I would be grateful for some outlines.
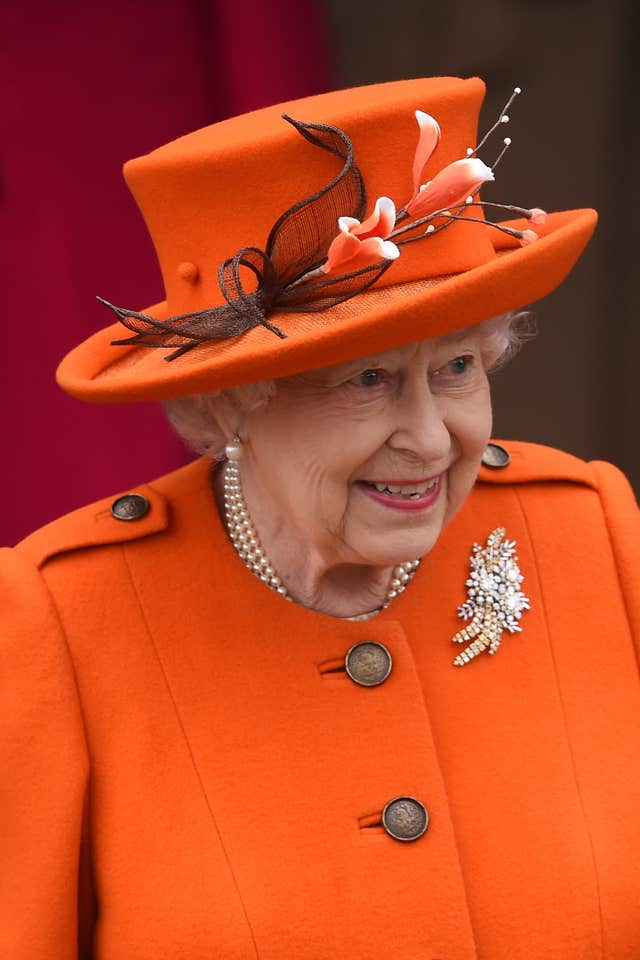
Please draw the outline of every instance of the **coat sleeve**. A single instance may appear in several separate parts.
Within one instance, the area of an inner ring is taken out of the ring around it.
[[[608,529],[632,635],[640,669],[640,511],[629,483],[620,470],[608,463],[596,461],[591,464],[596,476],[605,518]]]
[[[0,956],[17,960],[67,960],[90,957],[90,934],[87,921],[90,901],[85,880],[88,876],[83,840],[89,765],[82,716],[71,658],[54,604],[37,569],[16,550],[4,549],[0,551]]]

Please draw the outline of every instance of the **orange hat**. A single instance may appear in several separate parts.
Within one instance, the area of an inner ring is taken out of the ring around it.
[[[155,244],[165,284],[166,301],[139,312],[112,306],[119,319],[72,350],[57,368],[58,384],[77,398],[104,403],[167,398],[287,375],[372,354],[463,327],[523,305],[549,293],[569,273],[594,230],[597,215],[590,209],[553,213],[509,207],[521,217],[490,226],[484,218],[477,191],[494,173],[476,154],[476,127],[485,87],[480,79],[432,78],[373,85],[304,99],[233,118],[194,132],[125,165],[125,177],[141,209]],[[505,129],[504,110],[492,131]]]

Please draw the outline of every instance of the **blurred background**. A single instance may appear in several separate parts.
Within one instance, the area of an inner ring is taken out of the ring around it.
[[[167,472],[189,458],[155,406],[93,407],[67,397],[54,385],[55,366],[68,349],[111,320],[94,295],[140,310],[164,297],[161,280],[147,232],[121,177],[122,162],[196,128],[250,109],[343,86],[439,74],[483,77],[489,86],[481,127],[492,122],[515,84],[525,91],[514,106],[509,131],[514,146],[500,168],[499,184],[482,196],[552,209],[594,206],[602,213],[598,233],[568,281],[536,307],[540,334],[495,380],[495,436],[554,444],[586,459],[611,459],[640,487],[640,319],[636,257],[638,249],[638,72],[639,6],[632,0],[462,0],[435,3],[418,0],[343,0],[117,0],[97,5],[78,1],[6,3],[1,8],[2,220],[0,258],[2,265],[2,501],[0,542],[10,544],[64,512]]]

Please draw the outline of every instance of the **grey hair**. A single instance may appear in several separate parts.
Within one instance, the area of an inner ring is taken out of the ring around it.
[[[226,440],[218,419],[221,402],[225,402],[242,414],[246,414],[267,404],[277,389],[278,380],[268,380],[228,388],[212,392],[163,400],[163,406],[168,420],[188,448],[195,453],[206,456],[215,461],[224,460]],[[512,311],[483,321],[473,327],[482,332],[482,351],[485,368],[491,373],[503,367],[535,333],[535,321],[530,311]]]

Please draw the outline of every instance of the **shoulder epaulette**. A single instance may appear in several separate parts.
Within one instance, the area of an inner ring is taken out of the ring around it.
[[[52,557],[74,550],[137,540],[165,530],[169,522],[169,500],[157,488],[165,486],[170,494],[171,485],[156,481],[153,485],[144,484],[118,496],[105,498],[74,511],[40,528],[18,544],[16,548],[40,568]],[[569,482],[597,488],[597,478],[589,463],[562,451],[542,445],[518,441],[492,440],[486,449],[478,478],[481,483],[502,484],[553,481]],[[188,476],[200,483],[207,465],[201,460],[180,469],[162,480],[183,479]]]
[[[514,441],[492,440],[486,448],[478,478],[479,482],[499,484],[547,482],[567,482],[585,485],[593,488],[597,487],[597,479],[590,464],[573,455],[547,446],[526,442]]]
[[[143,484],[118,496],[105,498],[78,509],[42,527],[17,544],[16,549],[28,558],[40,569],[51,557],[79,549],[127,542],[143,538],[166,529],[169,521],[168,503],[165,497],[147,484]]]

